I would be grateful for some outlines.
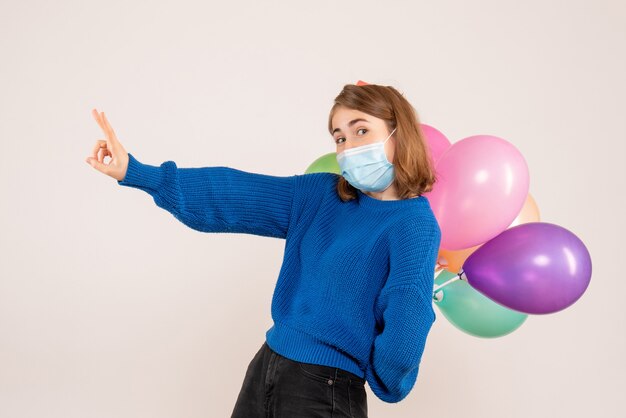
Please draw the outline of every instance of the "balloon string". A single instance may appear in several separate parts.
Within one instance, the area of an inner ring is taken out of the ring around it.
[[[433,289],[433,293],[435,293],[442,288],[447,285],[455,281],[459,280],[463,280],[464,273],[462,269],[456,276],[442,284],[438,286],[437,286]],[[440,274],[443,269],[437,273],[436,277]]]
[[[440,285],[435,287],[433,291],[435,293],[442,288],[450,283],[460,279],[458,275],[453,278]]]

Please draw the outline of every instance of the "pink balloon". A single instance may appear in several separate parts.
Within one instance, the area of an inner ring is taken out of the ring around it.
[[[456,142],[441,156],[436,165],[436,170],[438,179],[431,192],[424,194],[428,199],[440,226],[442,236],[440,246],[445,249],[456,250],[467,248],[484,243],[506,229],[518,215],[525,201],[529,188],[529,175],[526,161],[516,147],[504,139],[489,135],[477,135],[468,137]]]
[[[427,142],[430,152],[432,162],[433,162],[434,167],[440,158],[451,146],[451,144],[447,137],[441,132],[435,128],[427,124],[421,123],[420,126],[423,133]]]

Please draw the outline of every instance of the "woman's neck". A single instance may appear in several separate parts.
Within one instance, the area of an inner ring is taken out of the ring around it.
[[[361,191],[365,194],[373,198],[380,200],[399,200],[400,198],[397,193],[397,191],[393,182],[388,188],[380,192]],[[415,198],[420,196],[411,196],[408,198]]]
[[[362,191],[365,194],[373,198],[380,200],[399,200],[396,190],[395,185],[392,183],[388,188],[380,192]]]

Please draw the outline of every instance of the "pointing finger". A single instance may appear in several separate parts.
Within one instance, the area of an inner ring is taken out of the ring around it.
[[[108,120],[105,115],[104,112],[101,112],[102,120],[106,129],[108,130],[110,135],[114,138],[116,138],[115,132],[109,123]]]
[[[102,120],[101,119],[100,115],[95,108],[93,109],[92,110],[92,115],[96,121],[99,125],[102,130],[105,134],[107,133],[106,130],[105,126]]]
[[[105,134],[108,147],[111,152],[114,152],[116,147],[116,138],[114,133],[104,118],[104,112],[97,112],[96,109],[93,109],[92,113],[96,119],[96,120]]]
[[[118,148],[118,143],[116,135],[114,131],[104,113],[105,112],[101,112],[101,118],[104,124],[104,125],[108,132],[107,139],[108,137],[107,143],[109,146],[109,151],[113,152],[117,150]]]

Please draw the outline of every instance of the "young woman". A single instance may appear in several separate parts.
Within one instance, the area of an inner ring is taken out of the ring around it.
[[[316,173],[282,176],[253,173],[223,166],[180,168],[171,160],[156,166],[143,164],[123,148],[105,116],[94,109],[93,114],[107,138],[97,141],[87,162],[97,170],[116,179],[122,185],[147,191],[157,204],[186,225],[201,232],[246,233],[286,239],[284,258],[272,299],[273,326],[266,332],[266,340],[249,364],[232,417],[367,417],[366,381],[377,398],[390,403],[402,401],[415,385],[426,340],[436,316],[432,304],[434,273],[441,233],[428,201],[423,195],[436,181],[416,111],[398,91],[391,86],[347,84],[336,98],[329,116],[329,132],[334,140],[341,174]],[[105,155],[112,159],[104,164]]]

